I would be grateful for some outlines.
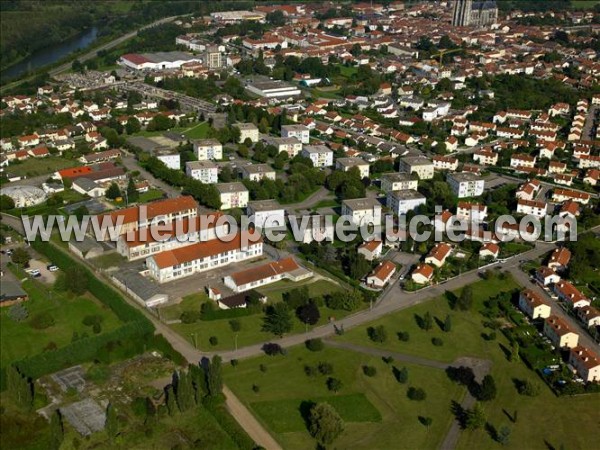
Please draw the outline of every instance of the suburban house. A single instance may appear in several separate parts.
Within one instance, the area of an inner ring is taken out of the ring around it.
[[[419,264],[413,272],[412,271],[411,277],[414,282],[418,284],[425,284],[429,283],[432,279],[434,274],[434,269],[430,265],[424,264]]]
[[[580,308],[591,304],[590,300],[585,296],[570,282],[565,280],[562,280],[554,284],[553,289],[554,291],[561,301],[563,301],[567,304],[572,308]]]
[[[600,382],[600,357],[589,349],[582,346],[577,346],[570,349],[569,359],[569,363],[575,370],[581,379],[585,382]]]
[[[516,212],[519,214],[528,215],[532,215],[536,217],[541,218],[545,217],[547,213],[547,206],[545,202],[532,200],[519,199],[517,202],[517,207]]]
[[[286,279],[294,282],[298,282],[314,275],[313,273],[299,265],[293,257],[288,257],[283,259],[234,273],[224,277],[224,285],[238,293]]]
[[[221,205],[221,209],[224,210],[234,208],[244,208],[247,206],[249,199],[249,192],[243,184],[239,182],[234,182],[230,183],[220,183],[215,185],[220,195]]]
[[[500,247],[497,244],[493,243],[484,243],[480,249],[479,254],[480,258],[490,258],[497,259],[499,255],[500,251]]]
[[[484,221],[487,216],[487,206],[479,203],[475,203],[462,201],[458,202],[456,215],[457,219],[462,220],[478,222]]]
[[[426,197],[417,191],[412,189],[406,189],[404,190],[390,191],[387,195],[387,206],[391,209],[394,214],[399,215],[405,214],[421,206],[426,204]]]
[[[551,306],[544,301],[542,297],[533,290],[528,289],[521,292],[519,298],[519,306],[522,311],[527,314],[530,318],[535,319],[540,318],[545,319],[551,316]]]
[[[211,161],[207,160],[202,160],[198,161],[186,161],[186,175],[205,184],[214,184],[218,183],[218,166]]]
[[[367,277],[366,282],[367,285],[372,287],[381,289],[388,283],[396,271],[396,266],[393,262],[389,261],[384,261],[379,264]]]
[[[264,228],[285,227],[285,209],[275,200],[260,200],[258,201],[249,201],[247,208],[247,215],[256,228]]]
[[[591,196],[589,193],[586,193],[567,189],[557,188],[553,190],[552,198],[554,202],[562,202],[570,200],[573,200],[585,205],[589,203]]]
[[[446,179],[452,190],[458,198],[475,197],[482,195],[484,191],[484,187],[485,183],[484,180],[475,174],[468,172],[461,172],[459,173],[449,173]]]
[[[535,277],[540,283],[546,286],[557,283],[561,280],[561,277],[552,269],[546,266],[542,266],[537,269]]]
[[[382,209],[381,205],[377,200],[369,198],[363,198],[361,199],[347,199],[342,201],[342,216],[346,216],[355,224],[359,225],[372,223],[378,226],[381,222],[381,213]]]
[[[357,253],[363,255],[367,261],[372,261],[380,257],[383,249],[383,244],[381,240],[377,239],[370,240],[372,241],[365,242],[358,247]]]
[[[24,291],[19,283],[15,281],[9,280],[3,280],[0,284],[0,307],[10,306],[28,300],[28,294]]]
[[[263,243],[259,233],[246,231],[238,233],[232,240],[226,241],[215,239],[201,242],[152,255],[145,260],[149,272],[149,276],[160,283],[164,283],[189,276],[195,273],[207,271],[260,256],[263,252]]]
[[[571,257],[571,252],[566,247],[562,247],[554,250],[551,255],[548,262],[548,267],[549,267],[555,270],[562,270],[566,269],[570,261]]]
[[[210,160],[219,160],[223,158],[223,146],[218,140],[214,139],[202,139],[200,140],[194,140],[193,143],[194,149],[194,153],[196,157],[199,161]]]
[[[579,335],[570,329],[570,328],[564,320],[557,316],[551,315],[545,319],[544,328],[544,333],[556,348],[572,348],[576,347],[578,343]]]
[[[417,190],[418,184],[418,180],[412,178],[410,174],[406,173],[401,173],[386,173],[381,176],[381,188],[383,192],[387,194],[392,191],[405,190]]]
[[[452,248],[450,244],[443,242],[439,242],[433,247],[425,259],[425,263],[433,265],[439,268],[443,266],[447,258],[451,254]]]
[[[434,169],[441,170],[456,171],[458,167],[459,160],[456,158],[448,156],[438,156],[440,155],[432,157],[432,162],[434,166]]]
[[[600,326],[600,311],[592,306],[585,306],[576,309],[576,314],[579,319],[585,326],[587,328],[595,326]]]

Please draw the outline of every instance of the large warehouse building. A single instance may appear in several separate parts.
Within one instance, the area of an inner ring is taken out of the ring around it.
[[[137,54],[134,53],[122,55],[118,63],[124,66],[136,70],[152,70],[173,69],[177,69],[183,64],[189,62],[202,62],[201,58],[185,52],[177,51],[171,52],[164,52]]]
[[[246,89],[250,92],[265,98],[278,98],[285,99],[297,96],[301,94],[301,90],[294,86],[281,81],[275,80],[274,81],[254,82],[246,84]]]

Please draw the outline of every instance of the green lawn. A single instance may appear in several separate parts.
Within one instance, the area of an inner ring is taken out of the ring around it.
[[[48,174],[50,176],[59,170],[80,165],[79,161],[69,160],[65,159],[59,156],[50,156],[43,158],[29,158],[21,162],[11,164],[6,168],[6,172],[17,175],[31,177]]]
[[[314,210],[322,208],[333,208],[340,207],[340,204],[341,205],[339,201],[335,199],[325,199],[320,201],[311,208]]]
[[[206,138],[207,132],[210,127],[208,122],[202,122],[189,129],[184,133],[187,138],[192,139],[202,139]]]
[[[571,1],[571,4],[572,8],[577,9],[590,9],[594,8],[597,4],[600,4],[600,1],[596,0],[574,0],[576,1]]]
[[[112,267],[116,267],[126,262],[126,258],[116,252],[110,252],[112,253],[105,254],[94,258],[89,261],[100,269],[107,269]]]
[[[149,189],[148,191],[143,193],[139,194],[138,202],[141,203],[145,203],[157,200],[163,198],[164,194],[160,189]]]
[[[421,356],[441,361],[450,362],[461,356],[476,356],[485,355],[491,347],[496,347],[498,343],[483,340],[480,335],[487,330],[482,327],[482,316],[475,313],[452,311],[445,297],[440,297],[408,309],[384,317],[374,322],[355,328],[336,338],[343,341],[356,343],[362,345],[388,349],[398,352]],[[480,281],[473,284],[474,311],[481,309],[481,303],[495,293],[514,289],[518,286],[511,278],[503,280],[497,278],[489,281]],[[382,325],[386,328],[388,339],[384,344],[377,344],[370,340],[367,334],[368,327]],[[434,327],[428,331],[421,330],[417,323],[417,316],[422,317],[428,312],[434,317]],[[449,313],[453,324],[451,333],[443,332],[438,321],[443,323]],[[409,332],[410,338],[409,342],[400,341],[397,337],[397,332]],[[437,337],[444,341],[444,345],[439,347],[432,344],[432,339]]]
[[[215,350],[219,351],[235,349],[237,334],[237,344],[238,348],[277,338],[271,334],[261,331],[264,314],[259,313],[237,318],[241,325],[241,331],[233,332],[229,323],[230,319],[223,319],[207,321],[199,321],[190,324],[176,323],[169,325],[178,333],[194,345],[203,350]],[[319,296],[342,288],[326,280],[320,280],[313,282],[308,281],[297,283],[286,281],[282,281],[258,290],[267,296],[269,303],[281,301],[283,293],[298,286],[307,285],[311,297]],[[207,295],[201,293],[186,296],[179,304],[161,308],[161,316],[163,320],[177,320],[185,310],[198,310],[203,302],[208,301]],[[321,318],[316,326],[328,323],[330,317],[340,318],[346,316],[349,312],[337,310],[332,310],[326,307],[320,307]],[[307,327],[294,316],[292,334],[305,332]],[[215,345],[211,345],[209,339],[214,336],[219,342]]]
[[[25,322],[17,323],[8,317],[9,307],[1,308],[0,313],[0,331],[1,351],[0,362],[3,367],[14,361],[40,353],[52,342],[59,348],[70,343],[74,332],[81,333],[85,332],[89,335],[93,334],[91,327],[87,326],[82,323],[83,318],[88,315],[99,315],[103,318],[102,327],[103,332],[117,328],[120,324],[118,318],[105,306],[88,294],[84,297],[70,298],[63,293],[55,291],[35,280],[28,280],[23,283],[23,288],[28,292],[30,299],[22,304],[27,308],[29,315]],[[31,326],[34,317],[41,313],[50,314],[55,321],[54,325],[48,328],[39,330]]]
[[[437,448],[450,425],[452,418],[449,407],[452,400],[461,401],[465,390],[449,382],[443,371],[408,365],[409,381],[403,385],[398,383],[392,373],[392,369],[379,358],[343,350],[328,348],[320,352],[310,352],[302,346],[291,348],[286,356],[269,357],[265,356],[240,361],[237,367],[226,366],[224,373],[226,383],[268,429],[285,449],[304,449],[315,448],[315,442],[307,432],[302,413],[312,401],[326,401],[334,406],[345,421],[345,430],[331,448],[376,449],[416,449]],[[325,360],[333,365],[332,375],[307,376],[304,370],[305,365],[314,366]],[[409,386],[423,387],[428,395],[424,402],[415,402],[408,399],[406,393]],[[340,379],[343,385],[341,391],[335,394],[327,390],[326,381],[328,376]],[[369,378],[362,373],[362,365],[374,366],[377,370],[376,377]],[[431,417],[433,421],[429,430],[418,421],[419,416]],[[260,388],[257,394],[252,388],[253,384]],[[265,365],[265,371],[260,369],[260,365]],[[396,364],[399,369],[406,365]]]

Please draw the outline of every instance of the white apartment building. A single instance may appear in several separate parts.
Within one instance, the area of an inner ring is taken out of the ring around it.
[[[218,183],[218,166],[212,162],[207,160],[202,161],[190,161],[186,162],[186,175],[205,184],[213,184]]]
[[[470,172],[461,172],[459,173],[450,173],[447,177],[447,181],[454,193],[458,198],[475,197],[482,195],[484,191],[484,180],[479,177],[475,174]]]
[[[381,188],[386,194],[392,191],[407,190],[416,190],[418,186],[418,180],[412,178],[410,174],[406,173],[388,173],[381,176]]]
[[[219,160],[223,158],[223,149],[222,145],[218,140],[214,139],[204,139],[200,140],[196,140],[193,142],[194,148],[194,152],[196,157],[199,161],[210,160]]]
[[[464,202],[458,202],[457,208],[456,219],[470,221],[471,219],[476,222],[480,222],[484,221],[487,216],[487,206],[478,203]]]
[[[361,158],[351,157],[346,158],[338,158],[336,161],[336,169],[342,170],[343,172],[347,172],[353,168],[357,167],[360,173],[361,179],[369,177],[369,164]]]
[[[425,180],[433,178],[434,174],[434,165],[431,160],[424,157],[406,157],[400,159],[399,171],[407,173],[416,173],[419,177],[419,179]]]
[[[297,124],[293,124],[291,125],[282,125],[281,130],[281,137],[286,138],[295,138],[299,140],[303,144],[308,144],[310,140],[310,131],[306,126]]]
[[[445,156],[435,156],[432,160],[433,166],[434,164],[434,169],[443,170],[456,171],[458,167],[458,159],[453,157]]]
[[[541,218],[545,217],[547,213],[547,206],[545,202],[538,201],[532,200],[519,199],[517,205],[516,212],[520,214],[531,215]]]
[[[536,157],[528,155],[522,154],[515,154],[511,156],[510,167],[515,168],[519,167],[534,168],[536,163]]]
[[[221,206],[221,210],[224,210],[234,208],[243,208],[247,207],[249,199],[249,192],[243,184],[239,182],[234,182],[230,183],[220,183],[215,185],[220,194]]]
[[[498,161],[498,153],[488,150],[476,150],[473,155],[473,160],[479,164],[489,166],[493,166],[497,165]]]
[[[214,239],[171,250],[166,251],[147,257],[146,262],[150,277],[158,282],[163,283],[190,276],[195,273],[207,271],[260,256],[263,252],[263,242],[258,233],[240,232],[232,240],[226,241],[219,239]]]
[[[240,135],[238,143],[243,143],[246,139],[250,139],[250,141],[254,143],[258,142],[259,138],[259,131],[257,127],[252,123],[237,123],[232,125],[240,130]]]
[[[285,227],[285,209],[275,200],[261,200],[259,201],[252,201],[248,202],[247,213],[249,220],[253,222],[256,228],[274,228]]]
[[[417,191],[412,189],[406,190],[398,190],[387,192],[387,206],[391,209],[394,214],[399,215],[405,214],[417,208],[421,205],[426,205],[426,197]]]
[[[381,223],[381,213],[382,209],[381,205],[377,200],[368,198],[363,198],[361,199],[347,199],[342,202],[342,216],[348,216],[352,222],[359,225],[371,223],[378,225]]]
[[[313,166],[318,168],[329,167],[333,166],[333,151],[327,147],[323,145],[307,145],[302,148],[301,155],[312,160]]]
[[[294,219],[296,220],[290,220],[290,227],[296,241],[307,244],[314,241],[319,242],[325,242],[323,241],[333,242],[335,233],[335,226],[332,216],[318,215],[311,215],[309,216],[299,216]]]
[[[251,181],[260,181],[266,179],[275,180],[276,176],[276,172],[270,165],[266,164],[249,164],[241,167],[242,178],[247,179]]]
[[[165,165],[167,167],[170,169],[179,170],[181,169],[180,154],[178,153],[175,153],[171,154],[161,154],[157,155],[157,159],[161,160]]]
[[[286,152],[290,159],[294,157],[303,150],[303,144],[296,138],[270,137],[264,139],[266,146],[271,145],[277,148],[279,153]]]

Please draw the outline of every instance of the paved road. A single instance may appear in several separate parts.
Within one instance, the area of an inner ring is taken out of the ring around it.
[[[287,211],[294,210],[302,210],[309,209],[313,207],[323,200],[327,198],[333,198],[331,192],[324,187],[321,188],[301,202],[290,204],[284,205]]]
[[[130,155],[126,155],[128,156],[123,156],[121,160],[124,167],[131,171],[139,171],[143,178],[145,178],[150,184],[155,186],[159,188],[165,192],[170,198],[175,198],[181,196],[181,191],[177,188],[170,185],[156,178],[149,172],[140,166],[134,156]]]

